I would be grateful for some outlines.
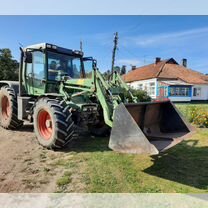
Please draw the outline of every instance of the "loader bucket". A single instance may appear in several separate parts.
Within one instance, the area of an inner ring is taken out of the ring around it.
[[[178,143],[182,141],[191,131],[192,133],[192,128],[183,118],[172,103],[169,101],[164,101],[162,102],[141,103],[133,104],[128,104],[124,105],[123,103],[116,107],[114,114],[114,117],[109,144],[109,146],[112,150],[123,153],[144,154],[154,155],[166,150],[174,146]]]

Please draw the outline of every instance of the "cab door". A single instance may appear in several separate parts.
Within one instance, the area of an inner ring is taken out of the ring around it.
[[[29,95],[41,95],[45,93],[45,86],[46,74],[45,70],[46,66],[45,55],[43,52],[39,51],[33,51],[32,54],[32,63],[26,63],[26,81],[27,91]]]
[[[46,67],[45,54],[43,52],[39,51],[34,51],[33,54],[33,87],[34,95],[43,95],[45,92],[45,85],[46,75],[45,71]]]
[[[32,95],[34,94],[33,87],[33,76],[32,63],[26,63],[25,61],[24,65],[25,71],[25,84],[26,82],[25,86],[27,94]]]

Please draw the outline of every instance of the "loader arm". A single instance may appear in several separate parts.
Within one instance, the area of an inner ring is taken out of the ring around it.
[[[124,81],[121,77],[119,73],[115,71],[114,70],[113,76],[111,82],[112,84],[116,86],[120,86],[122,88],[127,91],[132,99],[133,102],[136,103],[138,102],[138,99],[134,96],[133,95],[130,89],[130,88]]]
[[[111,127],[112,127],[113,122],[113,118],[114,110],[119,104],[121,101],[120,97],[118,96],[113,96],[110,89],[112,87],[104,79],[101,73],[96,68],[95,80],[96,78],[96,94],[99,101],[101,105],[103,110],[104,120],[107,125]]]
[[[105,123],[110,127],[112,127],[113,123],[114,110],[122,101],[119,95],[115,94],[112,94],[111,89],[112,88],[111,84],[106,81],[100,72],[96,67],[94,67],[91,79],[72,79],[68,80],[65,82],[61,83],[60,87],[60,91],[67,101],[67,103],[69,103],[72,97],[77,95],[78,96],[82,93],[88,93],[95,94],[103,110],[103,114]],[[77,92],[72,94],[69,92],[73,92],[74,89]],[[128,86],[125,88],[128,89]]]

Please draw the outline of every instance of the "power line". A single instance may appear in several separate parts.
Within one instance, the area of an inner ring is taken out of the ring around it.
[[[152,59],[156,58],[154,56],[145,54],[141,56],[139,56],[137,55],[126,47],[124,46],[120,46],[120,51],[119,49],[120,52],[123,51],[127,52],[129,55],[135,58],[140,59],[142,58],[146,60],[147,57],[149,57],[148,59],[150,60],[150,58]]]

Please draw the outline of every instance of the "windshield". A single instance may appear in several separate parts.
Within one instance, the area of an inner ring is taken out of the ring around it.
[[[80,78],[81,66],[81,62],[80,58],[76,58],[72,56],[68,55],[61,54],[52,52],[48,52],[48,79],[51,80],[59,80],[61,76],[67,76],[71,78]]]

